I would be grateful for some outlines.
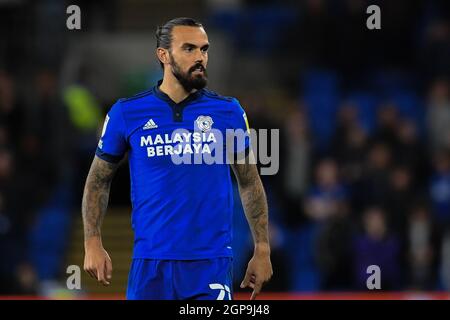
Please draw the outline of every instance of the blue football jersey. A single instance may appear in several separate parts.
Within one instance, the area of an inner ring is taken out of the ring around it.
[[[248,132],[248,123],[244,110],[235,98],[221,96],[206,89],[198,90],[179,103],[175,103],[159,89],[160,80],[157,85],[150,90],[129,98],[118,100],[109,111],[106,117],[96,155],[107,162],[119,162],[128,151],[129,168],[131,181],[132,225],[135,234],[133,258],[185,260],[232,257],[232,221],[233,195],[229,164],[222,161],[198,161],[198,157],[207,156],[220,158],[223,150],[224,160],[226,155],[226,129],[233,129]],[[236,143],[232,152],[239,153],[248,150],[250,142],[247,135],[243,143]]]

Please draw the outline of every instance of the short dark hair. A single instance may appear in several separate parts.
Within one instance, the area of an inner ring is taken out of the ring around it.
[[[156,48],[160,47],[171,50],[172,38],[172,31],[175,26],[184,26],[203,27],[203,25],[197,21],[191,18],[185,17],[178,17],[180,18],[175,18],[167,22],[163,25],[157,27],[155,35],[156,35]],[[160,62],[161,67],[164,67],[162,62]]]

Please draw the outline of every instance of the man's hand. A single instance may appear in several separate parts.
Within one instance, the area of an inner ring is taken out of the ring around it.
[[[268,227],[268,207],[264,189],[256,166],[253,161],[250,161],[243,164],[233,164],[232,168],[236,176],[238,183],[240,195],[245,214],[250,227],[255,245],[254,254],[248,265],[245,277],[241,284],[241,288],[249,287],[253,289],[251,300],[254,300],[261,290],[263,284],[271,278],[273,273],[270,258],[270,251]],[[250,148],[250,153],[246,159],[249,160],[254,160],[254,156]]]
[[[245,276],[240,286],[242,288],[249,287],[253,289],[251,300],[255,300],[256,297],[260,292],[262,288],[263,284],[270,280],[273,274],[272,266],[270,258],[270,250],[267,248],[261,250],[256,248],[253,256],[249,262],[248,265]]]
[[[96,239],[95,241],[87,241],[85,244],[85,252],[84,269],[91,277],[95,278],[99,282],[106,286],[110,284],[110,281],[112,277],[112,262],[108,254],[104,248]]]
[[[101,226],[108,204],[110,187],[113,177],[118,167],[118,164],[110,163],[95,156],[88,175],[85,186],[82,203],[82,213],[84,230],[85,246],[85,252],[84,269],[89,275],[105,285],[109,285],[109,282],[112,276],[112,263],[108,253],[104,250],[101,239]]]

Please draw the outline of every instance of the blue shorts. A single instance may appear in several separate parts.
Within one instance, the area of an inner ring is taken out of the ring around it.
[[[185,299],[198,300],[231,300],[233,295],[232,290],[232,258],[226,257],[202,260],[165,260],[143,259],[133,259],[131,266],[128,280],[127,297],[128,300],[181,300]]]

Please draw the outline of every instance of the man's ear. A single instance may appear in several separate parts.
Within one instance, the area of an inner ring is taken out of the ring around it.
[[[161,63],[166,64],[170,63],[169,54],[168,50],[160,47],[156,49],[156,54]]]

